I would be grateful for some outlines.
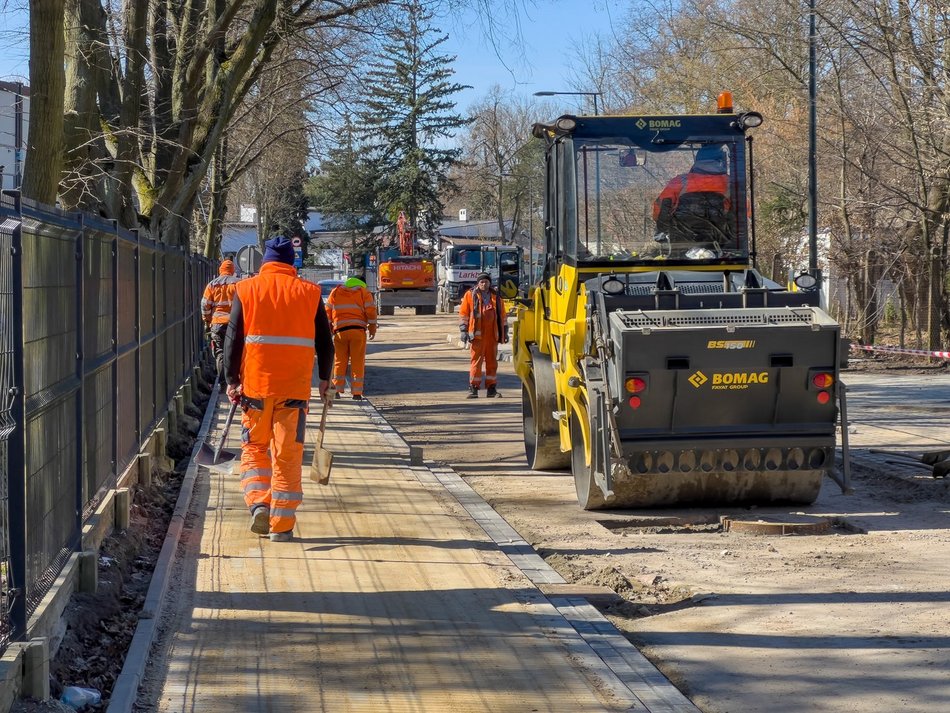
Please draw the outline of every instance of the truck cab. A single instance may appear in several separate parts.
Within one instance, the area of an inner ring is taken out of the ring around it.
[[[473,244],[448,245],[443,251],[438,263],[438,303],[440,312],[450,313],[459,305],[465,292],[475,285],[477,274],[484,272],[492,276],[492,283],[500,292],[505,299],[513,299],[523,288],[523,269],[522,265],[523,251],[518,246]]]

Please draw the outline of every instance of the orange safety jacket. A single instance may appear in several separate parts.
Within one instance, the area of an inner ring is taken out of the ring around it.
[[[503,343],[507,341],[507,321],[504,300],[493,288],[489,291],[490,298],[494,303],[495,321],[494,330],[491,324],[483,324],[482,314],[487,310],[491,310],[492,304],[485,299],[476,287],[469,290],[464,294],[459,308],[460,322],[475,339],[485,336],[488,332],[491,338]]]
[[[225,370],[229,384],[241,383],[245,394],[254,398],[278,397],[286,399],[309,399],[315,352],[318,356],[320,379],[328,380],[332,365],[333,349],[329,326],[321,300],[319,287],[298,277],[293,266],[278,262],[270,262],[263,265],[258,275],[238,283],[235,298],[235,304],[225,341]]]
[[[368,289],[360,286],[348,287],[341,285],[332,290],[326,302],[332,329],[334,333],[351,329],[368,329],[370,334],[375,336],[377,325],[377,311],[374,299]]]
[[[213,325],[224,325],[228,323],[232,305],[233,297],[239,279],[233,275],[223,272],[210,281],[204,291],[201,303],[202,316],[205,323]]]
[[[669,181],[655,201],[653,207],[653,217],[654,221],[659,218],[662,207],[663,201],[667,199],[671,200],[671,212],[675,212],[681,196],[688,193],[719,193],[725,198],[724,206],[727,211],[730,207],[728,177],[725,173],[710,174],[694,172],[689,172],[675,177]]]

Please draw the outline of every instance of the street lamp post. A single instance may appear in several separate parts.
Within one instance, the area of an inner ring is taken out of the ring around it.
[[[596,188],[595,192],[596,198],[596,247],[598,256],[601,251],[601,212],[600,189],[600,154],[598,150],[595,154],[595,180]],[[540,97],[564,95],[592,97],[594,116],[599,116],[598,98],[603,96],[603,92],[577,91],[538,91],[533,94]]]
[[[603,92],[571,91],[539,91],[534,93],[534,96],[544,97],[549,96],[563,95],[580,96],[588,96],[592,98],[595,117],[599,115],[598,97],[603,97]]]
[[[818,265],[817,252],[818,213],[817,168],[817,59],[816,0],[809,0],[809,39],[808,43],[809,59],[809,132],[808,155],[808,196],[809,272],[816,278],[818,290],[822,290],[822,278]]]

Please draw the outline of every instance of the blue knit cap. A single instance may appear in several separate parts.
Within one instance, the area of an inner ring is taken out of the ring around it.
[[[265,242],[265,251],[262,263],[275,262],[280,262],[290,265],[294,265],[295,254],[292,242],[287,237],[281,236],[277,236]]]

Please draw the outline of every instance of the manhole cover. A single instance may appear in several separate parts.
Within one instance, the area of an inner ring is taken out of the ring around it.
[[[833,524],[827,519],[815,521],[767,520],[760,519],[756,520],[740,520],[727,517],[722,517],[722,531],[761,535],[818,535],[830,533]]]

